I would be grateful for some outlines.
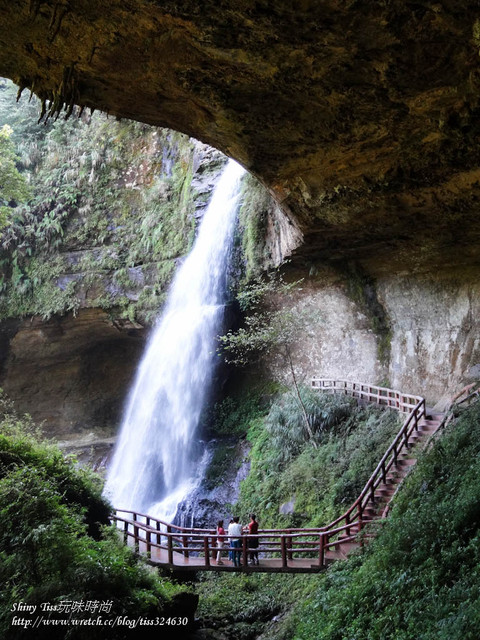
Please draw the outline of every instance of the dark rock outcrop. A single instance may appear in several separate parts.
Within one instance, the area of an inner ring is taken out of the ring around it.
[[[123,405],[144,345],[145,330],[124,320],[122,324],[110,320],[106,312],[96,309],[81,309],[76,317],[71,314],[46,321],[36,318],[25,320],[19,323],[18,329],[8,345],[8,349],[2,353],[2,372],[0,383],[8,395],[14,398],[17,411],[30,413],[38,423],[45,421],[49,435],[62,439],[66,437],[84,437],[92,429],[107,436],[118,426]]]

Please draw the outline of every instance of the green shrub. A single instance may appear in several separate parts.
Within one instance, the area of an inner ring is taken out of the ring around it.
[[[17,203],[30,197],[29,202],[11,209],[7,226],[3,228],[0,240],[0,318],[37,314],[47,317],[76,310],[81,306],[99,304],[133,320],[138,316],[151,318],[157,313],[164,293],[171,279],[177,258],[189,251],[195,230],[194,201],[196,192],[190,188],[193,174],[194,142],[182,134],[137,123],[113,120],[100,113],[36,125],[40,108],[35,97],[30,104],[26,95],[16,104],[14,84],[0,80],[0,124],[6,121],[13,132],[9,141],[19,156],[20,177],[28,177],[29,191],[15,198]],[[143,285],[129,281],[127,270],[134,266],[154,295],[138,295]],[[0,192],[0,210],[3,203]]]
[[[299,640],[342,640],[349,637],[359,640],[477,640],[480,621],[480,403],[464,412],[430,452],[423,456],[398,497],[390,519],[376,540],[369,547],[365,559],[358,558],[336,565],[321,582],[315,593],[298,613],[295,638]]]
[[[350,416],[356,403],[353,399],[346,396],[329,395],[325,393],[319,393],[303,386],[299,391],[301,398],[301,404],[296,392],[292,391],[283,395],[280,400],[273,404],[264,424],[271,438],[271,449],[277,452],[278,457],[275,461],[279,467],[300,453],[310,440],[310,436],[303,410],[306,412],[310,429],[314,437],[314,442],[318,444],[327,437],[331,437],[336,431],[346,426],[346,418]]]
[[[119,537],[116,529],[108,524],[110,506],[102,499],[99,481],[93,473],[77,468],[71,458],[65,460],[59,450],[52,445],[36,441],[35,428],[29,417],[18,417],[4,397],[0,396],[0,548],[0,637],[13,640],[24,637],[47,638],[71,638],[99,640],[141,637],[144,628],[132,633],[128,628],[100,627],[38,627],[35,631],[12,625],[15,603],[38,605],[46,602],[57,604],[65,601],[88,602],[111,602],[111,610],[105,617],[127,616],[136,620],[140,615],[153,620],[171,609],[171,598],[180,590],[160,579],[145,565],[140,564]],[[89,611],[79,611],[73,617],[87,619],[97,617]],[[69,617],[58,613],[60,619]]]

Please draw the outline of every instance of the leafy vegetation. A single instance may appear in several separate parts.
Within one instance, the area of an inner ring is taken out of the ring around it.
[[[29,182],[31,196],[28,203],[14,208],[0,238],[0,317],[30,314],[50,315],[76,309],[81,305],[116,308],[117,314],[133,319],[138,315],[147,320],[157,313],[174,270],[175,260],[190,248],[195,232],[194,199],[200,196],[191,187],[195,149],[194,141],[181,134],[132,122],[114,121],[101,114],[88,115],[37,125],[39,105],[35,98],[30,103],[25,96],[16,105],[14,84],[5,81],[0,86],[0,123],[6,123],[10,132],[9,145],[15,144],[21,178]]]
[[[253,640],[264,635],[272,623],[278,632],[279,627],[284,627],[283,617],[286,610],[308,597],[318,580],[317,576],[305,575],[301,576],[266,574],[245,575],[203,574],[194,588],[200,596],[198,611],[201,627],[210,634],[205,637],[220,638],[227,640]],[[291,640],[294,635],[286,635],[284,640]],[[288,629],[294,631],[289,624]]]
[[[5,124],[0,129],[0,228],[2,228],[7,222],[17,205],[27,200],[30,194],[25,177],[19,172],[16,166],[16,157],[13,143],[11,140],[12,128]]]
[[[480,403],[462,413],[457,422],[420,461],[397,500],[391,517],[380,535],[368,550],[366,557],[339,564],[321,581],[309,600],[298,612],[295,638],[302,640],[338,640],[348,638],[363,640],[436,640],[477,639],[480,619]]]
[[[99,480],[93,473],[76,467],[72,458],[64,459],[60,451],[53,445],[38,441],[38,433],[28,416],[18,417],[2,394],[0,400],[0,514],[2,522],[0,533],[0,637],[14,640],[25,637],[33,631],[12,624],[14,604],[39,605],[45,602],[55,605],[65,601],[90,602],[111,602],[110,619],[120,615],[136,619],[141,615],[151,619],[171,610],[172,598],[180,589],[159,579],[145,566],[138,563],[128,548],[123,546],[114,528],[108,526],[109,505],[102,500]],[[70,627],[67,634],[64,627],[41,626],[33,632],[37,638],[119,639],[141,637],[127,628],[102,626]],[[75,613],[77,619],[93,618],[89,610]],[[69,618],[64,613],[57,618]]]
[[[286,392],[272,406],[266,418],[253,421],[248,436],[252,444],[250,474],[242,484],[238,511],[245,517],[250,512],[258,513],[262,527],[321,526],[341,514],[360,491],[399,428],[397,412],[384,411],[373,406],[361,409],[348,397],[323,394],[301,387],[302,408],[295,391]],[[279,513],[280,506],[291,501],[295,507],[284,514]],[[313,436],[305,429],[303,409],[306,409]]]
[[[264,403],[261,392],[257,390],[241,393],[237,393],[235,397],[231,396],[227,396],[221,401],[216,403],[212,408],[207,417],[207,421],[209,425],[209,431],[214,437],[229,436],[245,436],[252,420],[264,414]]]
[[[284,302],[286,297],[293,295],[301,281],[286,283],[278,272],[272,272],[266,277],[256,279],[242,286],[237,296],[241,311],[245,314],[243,326],[238,329],[229,331],[219,338],[220,347],[225,356],[227,362],[240,366],[255,362],[265,355],[279,353],[290,362],[290,347],[298,338],[299,332],[309,330],[318,323],[318,312],[308,308],[286,308]]]
[[[480,619],[480,402],[460,414],[457,419],[427,453],[423,454],[396,498],[392,513],[377,537],[364,549],[364,553],[335,564],[325,573],[317,576],[207,576],[196,588],[201,597],[199,610],[202,626],[212,630],[212,637],[221,632],[225,638],[253,639],[259,636],[266,640],[477,640]],[[354,491],[351,480],[363,474],[362,467],[368,466],[364,451],[357,451],[356,428],[350,432],[344,456],[347,485],[338,487],[336,471],[329,485],[330,503],[338,502],[338,497]],[[260,469],[261,450],[269,452],[269,435],[265,426],[257,424],[257,433],[250,435],[255,441],[252,459],[252,471],[262,483],[262,475],[267,473],[268,462]],[[312,461],[330,446],[334,456],[325,455],[325,465],[337,466],[335,435],[327,438],[317,452],[308,446],[295,460],[308,453]],[[269,488],[272,501],[279,502],[273,482]],[[263,527],[274,521],[265,519],[268,509],[261,512]],[[308,475],[305,458],[299,467]],[[345,434],[339,423],[334,432]],[[284,470],[288,469],[290,463],[280,462]],[[380,432],[371,428],[370,436]],[[311,476],[317,478],[319,466]]]
[[[313,446],[310,434],[305,429],[302,410],[295,390],[280,392],[267,413],[260,411],[250,416],[248,438],[252,444],[250,475],[242,482],[240,499],[234,510],[246,521],[248,513],[254,511],[258,516],[261,528],[299,526],[321,526],[342,513],[358,494],[399,427],[397,412],[383,411],[374,407],[358,408],[353,400],[345,396],[328,395],[300,387],[302,398],[317,445]],[[318,575],[284,576],[255,574],[251,576],[205,575],[195,587],[200,596],[199,612],[202,627],[212,630],[212,638],[219,632],[226,638],[249,640],[257,637],[287,640],[293,639],[298,620],[295,614],[301,603],[311,598],[322,578]],[[281,514],[278,508],[289,500],[294,504],[293,512]]]

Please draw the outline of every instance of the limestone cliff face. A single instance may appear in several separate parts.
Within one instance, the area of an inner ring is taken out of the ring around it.
[[[297,376],[308,384],[312,375],[370,382],[425,396],[431,406],[438,403],[442,407],[457,389],[480,376],[480,289],[478,278],[472,273],[469,278],[463,273],[387,276],[379,279],[373,286],[375,301],[373,306],[370,298],[352,294],[351,282],[342,274],[325,269],[314,278],[306,279],[299,290],[285,304],[295,309],[308,309],[317,316],[307,332],[299,334],[292,351]],[[280,376],[291,384],[290,373],[281,356],[266,363],[275,376]],[[372,288],[372,284],[356,283],[358,287]],[[377,321],[380,308],[383,326]]]
[[[415,277],[384,278],[379,284],[379,293],[391,322],[392,332],[388,374],[393,386],[413,392],[416,387],[432,403],[438,400],[442,403],[452,397],[452,391],[480,377],[480,288],[478,274],[453,273],[438,275],[431,274]]]

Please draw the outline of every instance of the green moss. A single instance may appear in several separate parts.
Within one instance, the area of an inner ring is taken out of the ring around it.
[[[264,391],[248,390],[243,392],[237,390],[236,396],[227,396],[221,401],[215,404],[211,410],[205,418],[206,427],[211,437],[236,436],[245,436],[249,429],[250,424],[258,417],[264,414],[265,410],[265,403],[263,399]]]
[[[76,309],[79,305],[100,304],[105,308],[114,307],[124,316],[145,318],[154,315],[153,305],[159,302],[171,279],[176,259],[189,251],[195,233],[194,196],[191,187],[193,172],[194,143],[185,135],[132,122],[116,122],[101,114],[51,122],[41,128],[31,125],[32,105],[23,99],[16,106],[10,82],[0,88],[0,118],[10,121],[25,171],[29,176],[33,196],[30,202],[15,214],[15,218],[2,236],[0,247],[0,285],[3,295],[0,304],[0,316],[38,314],[44,317]],[[66,255],[63,273],[78,284],[59,288],[58,254]],[[154,291],[156,295],[142,294],[142,286],[132,280],[127,270],[135,266],[143,275],[146,287]],[[42,264],[42,276],[34,273]]]
[[[203,484],[206,490],[210,490],[222,484],[226,473],[234,467],[235,461],[239,459],[238,452],[238,446],[229,439],[225,441],[217,443],[214,453],[204,477]]]
[[[266,244],[266,234],[269,210],[272,205],[272,200],[267,190],[252,175],[248,175],[243,182],[241,204],[239,211],[239,225],[243,263],[243,273],[247,282],[258,276],[270,265]]]
[[[65,268],[65,263],[61,257],[57,256],[49,261],[45,258],[32,258],[25,266],[25,272],[18,269],[16,279],[7,280],[4,284],[4,294],[0,298],[0,317],[19,317],[29,314],[41,315],[45,320],[57,313],[61,314],[71,311],[76,312],[80,305],[76,292],[76,283],[73,279],[60,284],[60,277]],[[12,275],[16,273],[14,268]]]
[[[392,332],[389,319],[385,309],[377,297],[375,281],[369,276],[356,264],[348,264],[342,268],[346,276],[346,290],[347,294],[359,307],[368,318],[371,328],[377,338],[377,355],[380,362],[387,366],[390,360],[391,348]]]

